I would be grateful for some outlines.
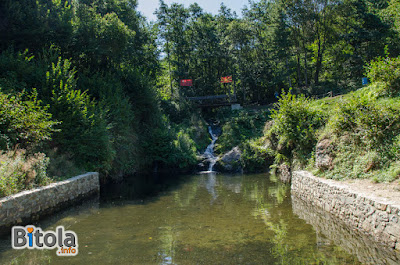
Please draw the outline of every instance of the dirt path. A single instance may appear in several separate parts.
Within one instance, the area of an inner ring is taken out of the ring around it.
[[[381,200],[389,201],[396,205],[400,205],[400,180],[397,180],[391,183],[374,183],[370,180],[365,179],[361,180],[357,178],[356,180],[352,180],[338,181],[338,183],[348,185],[351,190],[368,195],[370,197],[375,197]]]

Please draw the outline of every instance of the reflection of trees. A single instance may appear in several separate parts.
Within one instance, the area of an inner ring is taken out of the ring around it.
[[[169,226],[162,226],[164,227],[160,227],[159,236],[160,245],[161,253],[159,253],[160,258],[162,259],[162,263],[160,264],[175,264],[174,261],[175,247],[175,241],[174,236],[175,238],[175,232],[173,231],[173,227]]]
[[[268,191],[269,197],[272,197],[276,199],[278,204],[282,204],[284,200],[288,195],[289,194],[290,186],[277,180],[275,175],[272,175],[270,179],[274,184],[275,185],[271,185],[268,187]]]
[[[218,259],[218,264],[231,263],[236,259],[237,263],[243,263],[243,259],[257,260],[257,264],[269,264],[273,261],[279,264],[345,264],[353,259],[332,245],[318,246],[312,227],[293,214],[289,187],[273,178],[267,180],[265,175],[254,175],[234,176],[216,175],[212,176],[204,175],[191,177],[177,188],[164,193],[145,204],[124,204],[100,209],[103,219],[91,218],[85,225],[95,224],[97,228],[102,230],[102,235],[88,234],[86,241],[92,243],[90,250],[107,246],[109,253],[92,252],[91,261],[120,261],[124,255],[124,260],[141,265],[145,259],[156,257],[158,264],[194,264],[199,263],[210,264]],[[17,260],[24,265],[32,256],[35,261],[30,264],[47,263],[46,258],[54,262],[59,262],[54,252],[39,252],[36,257],[28,254],[34,253],[29,251]],[[84,263],[85,255],[81,255],[76,261]],[[62,223],[70,223],[70,215]],[[89,250],[82,248],[82,254]],[[96,243],[102,241],[101,245]]]
[[[174,200],[177,205],[181,207],[186,207],[190,206],[195,198],[198,191],[199,185],[199,180],[195,178],[192,178],[189,183],[184,184],[184,188],[182,188],[173,192]]]
[[[277,176],[271,175],[268,182],[255,182],[248,178],[244,177],[244,194],[247,199],[255,203],[252,214],[255,218],[260,218],[265,224],[267,229],[274,233],[270,240],[272,244],[272,254],[279,262],[277,263],[286,265],[297,264],[342,264],[347,263],[358,264],[354,259],[341,249],[334,246],[328,246],[324,249],[318,249],[316,239],[308,236],[314,232],[310,226],[293,214],[291,207],[290,192],[290,186],[279,181]]]

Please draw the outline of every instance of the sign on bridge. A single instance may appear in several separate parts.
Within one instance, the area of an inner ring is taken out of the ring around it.
[[[233,81],[232,76],[228,76],[224,77],[221,77],[221,83],[232,83]]]
[[[184,79],[180,80],[180,86],[187,86],[191,87],[193,82],[192,83],[192,79]]]

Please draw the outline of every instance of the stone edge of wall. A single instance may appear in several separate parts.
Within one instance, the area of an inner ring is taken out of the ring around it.
[[[0,199],[0,232],[3,232],[8,229],[13,225],[27,223],[33,220],[37,220],[41,216],[50,214],[58,210],[62,207],[85,198],[99,193],[100,187],[99,174],[96,172],[90,172],[66,180],[31,190],[25,191],[9,196]]]
[[[295,171],[293,173],[291,186],[292,194],[305,201],[323,209],[341,219],[344,223],[353,228],[370,235],[376,241],[396,250],[400,250],[400,206],[388,200],[374,197],[362,193],[356,192],[344,184],[340,184],[332,180],[323,179],[313,176],[310,172],[304,171]]]

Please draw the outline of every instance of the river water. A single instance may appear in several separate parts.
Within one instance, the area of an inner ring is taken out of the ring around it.
[[[396,255],[364,240],[317,211],[291,197],[289,186],[281,183],[273,176],[266,174],[233,176],[213,173],[208,174],[174,177],[128,178],[124,183],[103,188],[99,197],[70,208],[42,221],[36,225],[45,230],[54,230],[56,226],[62,225],[78,234],[79,255],[75,257],[56,257],[56,250],[11,250],[9,238],[0,239],[0,264],[192,264],[359,264],[360,261],[373,264],[387,264],[391,261],[398,262]]]

